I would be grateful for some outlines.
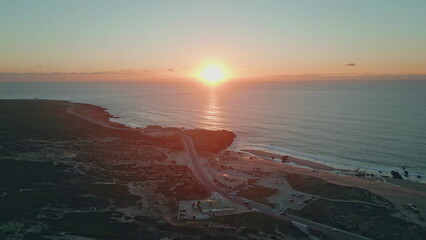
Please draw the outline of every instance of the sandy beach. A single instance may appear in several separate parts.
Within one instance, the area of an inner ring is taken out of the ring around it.
[[[263,158],[267,158],[278,161],[281,161],[282,158],[285,157],[287,162],[292,162],[302,166],[305,166],[314,169],[318,170],[331,171],[337,170],[344,171],[339,169],[338,169],[322,164],[311,161],[306,160],[285,155],[282,155],[270,153],[263,151],[258,150],[242,149],[241,151],[247,152],[258,156]]]
[[[377,194],[389,199],[394,202],[397,207],[404,203],[414,203],[426,213],[426,202],[423,200],[426,199],[426,184],[414,182],[407,180],[392,179],[394,178],[385,179],[378,177],[362,177],[338,175],[329,171],[341,171],[350,172],[350,170],[344,170],[338,169],[322,164],[292,157],[288,157],[288,162],[293,162],[299,165],[307,167],[311,169],[304,168],[281,163],[273,161],[271,161],[272,157],[281,161],[282,155],[274,154],[257,150],[244,149],[243,151],[259,156],[259,158],[254,158],[260,162],[253,161],[251,164],[258,167],[262,166],[263,171],[279,172],[294,173],[317,177],[338,185],[351,186],[367,189]],[[321,170],[319,171],[312,171],[312,169]]]
[[[224,193],[246,199],[268,207],[278,215],[283,212],[309,218],[314,221],[348,230],[353,226],[363,226],[365,221],[371,221],[372,226],[374,219],[365,217],[380,211],[380,221],[387,227],[397,227],[396,222],[412,227],[409,234],[414,234],[420,226],[425,227],[425,223],[422,219],[426,210],[424,184],[374,177],[359,177],[340,174],[341,170],[315,162],[289,157],[282,163],[281,156],[255,150],[234,151],[226,150],[232,143],[236,134],[225,130],[217,131],[151,126],[144,128],[132,128],[110,122],[111,116],[104,108],[92,105],[66,102],[41,100],[33,101],[16,100],[0,102],[5,106],[16,106],[7,110],[26,115],[22,118],[28,123],[20,125],[19,132],[14,131],[18,114],[8,114],[8,140],[5,145],[9,155],[2,158],[7,162],[7,166],[19,168],[23,163],[28,169],[27,176],[35,163],[41,171],[55,171],[55,178],[61,179],[64,171],[70,174],[68,180],[58,185],[54,190],[72,189],[72,196],[81,196],[79,200],[90,205],[90,213],[74,203],[73,198],[57,199],[45,199],[51,204],[60,203],[84,212],[77,214],[65,209],[55,210],[64,225],[77,218],[101,213],[106,209],[128,225],[142,220],[154,228],[158,219],[163,219],[171,229],[176,226],[203,226],[197,222],[181,222],[175,219],[178,202],[209,198],[210,192],[197,179],[179,135],[184,134],[191,138],[198,155],[201,172]],[[16,193],[29,195],[33,199],[38,199],[37,191],[47,191],[52,181],[38,176],[40,184],[33,185],[32,180],[26,185],[19,186]],[[8,189],[0,198],[2,202],[11,198],[18,202],[24,200]],[[49,218],[42,217],[41,221],[52,226],[50,234],[59,229]],[[368,227],[368,235],[385,239],[381,232]],[[43,201],[30,211],[46,214]],[[28,209],[14,211],[6,210],[8,215],[24,214]],[[107,229],[110,215],[99,216]],[[216,228],[214,217],[208,230],[212,235]],[[414,214],[406,205],[413,204],[419,212]],[[349,225],[339,225],[342,218],[353,223]],[[103,204],[92,206],[92,197]],[[14,145],[24,146],[30,151],[21,151]],[[329,214],[328,222],[323,222],[322,214]],[[222,224],[217,226],[230,229],[231,225]],[[245,220],[231,214],[230,219]],[[256,211],[244,204],[240,204],[251,211]],[[274,224],[281,224],[282,220],[274,220]],[[143,220],[145,216],[156,220]],[[11,180],[10,190],[15,187]],[[322,209],[320,216],[316,209]],[[80,194],[82,186],[85,194]],[[339,208],[344,212],[335,212]],[[245,228],[238,228],[238,233]],[[85,227],[78,225],[76,229]],[[362,230],[357,234],[365,234]],[[92,211],[99,208],[97,213]],[[364,209],[364,213],[357,210]],[[23,107],[28,109],[22,112]]]
[[[259,176],[256,184],[268,188],[276,188],[274,183],[284,180],[276,176],[286,176],[293,174],[312,177],[318,179],[340,186],[354,187],[367,190],[390,201],[400,212],[400,216],[408,217],[411,221],[426,227],[425,222],[420,220],[409,210],[404,206],[407,204],[414,204],[420,211],[423,216],[426,211],[426,201],[425,203],[426,193],[424,190],[425,184],[402,180],[394,179],[389,179],[388,183],[384,179],[376,177],[361,177],[337,174],[330,171],[336,171],[337,169],[313,162],[305,160],[289,157],[288,161],[296,163],[301,166],[295,166],[271,160],[273,157],[280,160],[282,156],[255,150],[249,150],[245,149],[244,152],[231,152],[227,154],[227,158],[221,163],[227,167],[218,168],[213,174],[220,176],[226,174],[228,178],[233,177],[239,180],[232,180],[237,186],[239,182],[248,182],[253,181],[253,176]],[[268,199],[272,202],[279,201],[281,196],[285,195],[287,190],[284,187],[283,190]],[[228,183],[224,181],[221,183]]]
[[[285,164],[281,161],[284,155],[275,154],[257,150],[244,149],[240,152],[227,151],[227,156],[228,160],[223,162],[224,166],[231,167],[224,173],[235,177],[235,183],[249,181],[251,173],[262,172],[266,174],[261,174],[264,187],[270,187],[271,183],[276,180],[276,176],[291,174],[298,174],[321,179],[327,182],[341,186],[357,187],[368,190],[391,201],[400,212],[410,215],[409,211],[403,207],[406,203],[415,204],[422,213],[426,213],[426,203],[422,200],[426,199],[425,184],[408,181],[389,178],[385,179],[377,176],[371,177],[359,177],[355,176],[355,172],[345,169],[339,169],[316,162],[289,156],[285,157]],[[110,121],[111,115],[102,108],[96,106],[85,104],[73,104],[78,112],[110,126],[128,128],[127,126],[115,123]],[[212,140],[210,135],[204,135],[202,130],[200,133],[196,133],[194,140],[204,146],[211,146]],[[213,179],[220,175],[223,177],[224,171],[217,166],[212,169],[208,159],[205,163],[210,170]],[[155,133],[161,135],[169,135],[170,131],[160,128],[154,128]],[[174,161],[185,164],[184,155],[174,155]],[[415,218],[412,218],[413,221],[426,226],[425,222],[419,221]],[[223,156],[223,153],[210,155],[214,158]],[[272,201],[278,201],[280,193],[276,194],[277,199],[271,198]],[[177,160],[175,156],[179,156]]]
[[[426,203],[422,200],[426,199],[425,184],[413,182],[405,180],[391,179],[385,179],[378,177],[360,177],[348,175],[336,174],[336,172],[345,173],[353,172],[351,170],[339,169],[319,163],[290,156],[286,156],[286,163],[281,162],[283,155],[275,154],[257,150],[244,149],[242,152],[231,152],[229,159],[223,163],[224,165],[241,171],[227,170],[228,174],[233,175],[244,183],[244,174],[240,171],[255,172],[259,169],[266,174],[262,175],[265,187],[267,187],[274,177],[286,174],[298,174],[322,179],[330,183],[342,186],[347,186],[360,188],[368,190],[391,201],[401,212],[409,213],[402,205],[408,203],[415,204],[424,214],[426,211]],[[110,126],[128,128],[127,126],[115,123],[110,121],[111,115],[102,108],[95,105],[72,103],[75,107],[76,112],[83,114],[103,123]],[[184,155],[175,155],[174,161],[185,164]],[[168,130],[159,128],[154,131],[161,135],[166,135],[170,134]],[[207,145],[212,144],[205,140],[207,136],[201,136],[197,141]],[[215,174],[221,174],[223,171],[217,168]],[[217,158],[216,153],[212,157]],[[425,223],[415,220],[421,224]],[[177,160],[175,156],[179,156]],[[294,163],[297,165],[290,165]]]

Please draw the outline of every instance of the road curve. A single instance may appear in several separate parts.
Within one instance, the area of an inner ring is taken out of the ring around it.
[[[366,237],[342,230],[338,229],[305,219],[293,215],[287,214],[284,216],[274,210],[270,207],[247,199],[232,195],[216,186],[212,181],[205,176],[203,171],[199,165],[198,155],[195,149],[192,139],[187,135],[180,133],[180,135],[184,143],[187,152],[190,159],[190,164],[192,168],[194,174],[198,181],[204,185],[212,192],[216,192],[235,203],[243,206],[250,205],[250,207],[258,209],[260,213],[289,222],[296,222],[302,224],[307,225],[309,228],[340,239],[368,240],[372,240]]]
[[[284,216],[280,215],[273,209],[265,205],[240,197],[231,195],[227,192],[219,188],[205,176],[203,171],[200,167],[197,153],[195,147],[191,138],[183,133],[179,133],[183,141],[189,157],[193,172],[198,181],[207,187],[212,192],[216,192],[235,203],[244,206],[248,203],[250,207],[258,209],[260,213],[285,221],[291,222],[295,222],[306,225],[311,229],[321,232],[328,235],[336,237],[340,239],[368,240],[372,239],[352,233],[342,230],[333,231],[334,228],[318,223],[292,215],[287,214]],[[125,131],[138,131],[134,129],[122,128],[109,125],[73,111],[74,105],[72,104],[66,110],[68,113],[92,123],[109,129]]]

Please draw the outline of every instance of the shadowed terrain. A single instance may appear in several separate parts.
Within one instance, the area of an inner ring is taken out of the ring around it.
[[[71,106],[69,102],[36,100],[1,100],[0,106],[0,239],[54,239],[84,237],[99,239],[160,239],[166,237],[173,239],[234,239],[247,238],[250,233],[237,229],[230,224],[220,222],[206,227],[205,223],[192,221],[177,222],[175,218],[179,200],[203,199],[209,196],[205,188],[197,182],[191,171],[183,162],[183,146],[180,137],[176,134],[145,135],[138,131],[122,131],[103,127],[70,114],[65,110]],[[102,108],[91,105],[78,105],[78,111],[109,124],[109,116]],[[209,142],[199,138],[200,142],[198,146],[209,151],[218,151],[229,146],[228,143],[213,143],[209,149]],[[293,230],[288,236],[293,236],[297,239],[305,239],[305,235],[290,225],[286,227]],[[196,135],[214,136],[214,132],[203,133],[197,129]]]

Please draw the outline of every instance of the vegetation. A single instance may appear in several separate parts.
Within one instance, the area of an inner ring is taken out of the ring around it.
[[[271,207],[274,207],[275,205],[271,203],[267,200],[267,198],[277,193],[277,190],[265,187],[255,185],[247,189],[244,189],[238,192],[237,196],[246,198],[257,202]]]
[[[397,239],[404,240],[421,240],[426,233],[426,229],[422,228],[416,224],[408,222],[399,218],[392,216],[393,211],[382,207],[375,207],[370,205],[355,203],[338,202],[323,200],[319,200],[298,211],[290,209],[286,210],[290,213],[295,215],[342,229],[379,240]]]
[[[195,147],[198,151],[203,152],[217,153],[222,151],[229,147],[232,143],[236,135],[232,132],[224,130],[212,131],[214,130],[194,129],[184,131],[185,133],[191,137],[194,143]]]
[[[284,233],[285,237],[291,239],[309,239],[307,236],[291,223],[276,219],[266,215],[255,212],[251,212],[249,213],[245,213],[233,215],[221,216],[216,217],[212,219],[213,221],[226,224],[237,227],[241,227],[244,234],[253,234],[261,232],[271,234],[279,232]]]
[[[122,131],[105,128],[81,119],[65,112],[69,106],[68,102],[38,100],[0,100],[0,239],[48,239],[48,236],[58,236],[65,232],[71,236],[101,239],[159,239],[169,236],[185,239],[199,239],[198,233],[172,227],[166,228],[155,219],[150,219],[141,225],[130,215],[123,215],[133,209],[147,209],[148,214],[152,212],[167,211],[173,214],[173,209],[177,209],[177,200],[200,198],[207,196],[205,188],[197,182],[189,169],[185,166],[179,166],[168,163],[165,153],[182,150],[183,146],[179,136],[175,135],[156,137],[146,136],[136,131]],[[147,208],[140,196],[132,195],[127,187],[131,183],[143,183],[147,181],[153,182],[149,189],[162,201],[155,202]],[[104,111],[96,106],[90,106],[92,111]],[[217,235],[208,233],[206,236],[212,239]],[[67,157],[68,153],[74,153],[73,157]],[[126,222],[117,220],[126,218]]]
[[[386,199],[380,196],[376,195],[365,189],[353,187],[336,185],[319,178],[309,176],[297,174],[289,174],[285,176],[287,180],[293,189],[327,198],[333,199],[344,200],[354,200],[392,207],[392,203],[391,203]]]

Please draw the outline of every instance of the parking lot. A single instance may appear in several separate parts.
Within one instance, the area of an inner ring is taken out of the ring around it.
[[[277,200],[278,202],[279,210],[282,211],[286,210],[288,208],[296,210],[299,210],[318,199],[319,198],[313,195],[301,192],[296,191],[292,190],[294,191],[290,191],[285,194],[281,195]]]

